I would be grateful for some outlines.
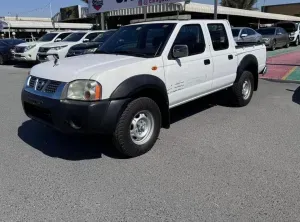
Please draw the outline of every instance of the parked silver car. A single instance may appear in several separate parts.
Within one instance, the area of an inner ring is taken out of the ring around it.
[[[280,27],[269,27],[271,28],[266,28],[258,29],[257,32],[261,34],[263,36],[263,40],[267,48],[272,50],[273,52],[276,48],[283,47],[289,48],[290,44],[289,34],[282,28]]]
[[[246,27],[235,27],[233,28],[232,29],[233,37],[237,43],[242,42],[252,42],[250,43],[259,42],[263,42],[262,37],[262,35],[258,33],[254,30],[250,28]]]

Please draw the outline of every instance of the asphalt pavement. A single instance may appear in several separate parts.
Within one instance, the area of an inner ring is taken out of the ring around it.
[[[138,158],[124,159],[113,148],[108,138],[96,137],[67,137],[30,120],[24,115],[20,100],[20,93],[29,69],[22,67],[5,66],[0,68],[0,185],[0,221],[126,221],[130,222],[182,221],[300,221],[300,139],[299,135],[300,123],[300,85],[289,83],[277,83],[260,80],[259,91],[255,93],[252,102],[246,108],[236,108],[228,106],[223,92],[191,103],[172,110],[172,125],[170,130],[163,130],[157,143],[152,151]]]

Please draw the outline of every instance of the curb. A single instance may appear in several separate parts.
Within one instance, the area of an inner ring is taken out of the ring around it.
[[[270,81],[271,82],[286,83],[293,83],[300,84],[300,79],[299,81],[295,80],[286,80],[278,79],[274,79],[260,78],[260,80]]]

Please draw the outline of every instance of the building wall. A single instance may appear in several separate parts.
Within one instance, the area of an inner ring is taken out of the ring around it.
[[[296,16],[300,16],[300,3],[296,3],[298,4],[290,4],[282,5],[266,6],[261,9],[265,12],[272,13],[274,13],[287,15]]]

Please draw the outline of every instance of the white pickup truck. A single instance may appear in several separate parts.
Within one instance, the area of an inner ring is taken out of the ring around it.
[[[146,153],[153,147],[160,133],[161,128],[170,128],[170,109],[207,95],[227,88],[232,90],[232,100],[239,106],[246,106],[250,101],[254,92],[258,89],[259,74],[266,72],[266,47],[262,44],[236,46],[231,30],[229,22],[225,20],[190,20],[188,21],[164,21],[135,24],[122,27],[94,54],[68,58],[45,63],[33,67],[25,83],[22,93],[22,103],[25,113],[31,118],[65,133],[101,134],[112,135],[115,146],[125,155],[133,157]]]

